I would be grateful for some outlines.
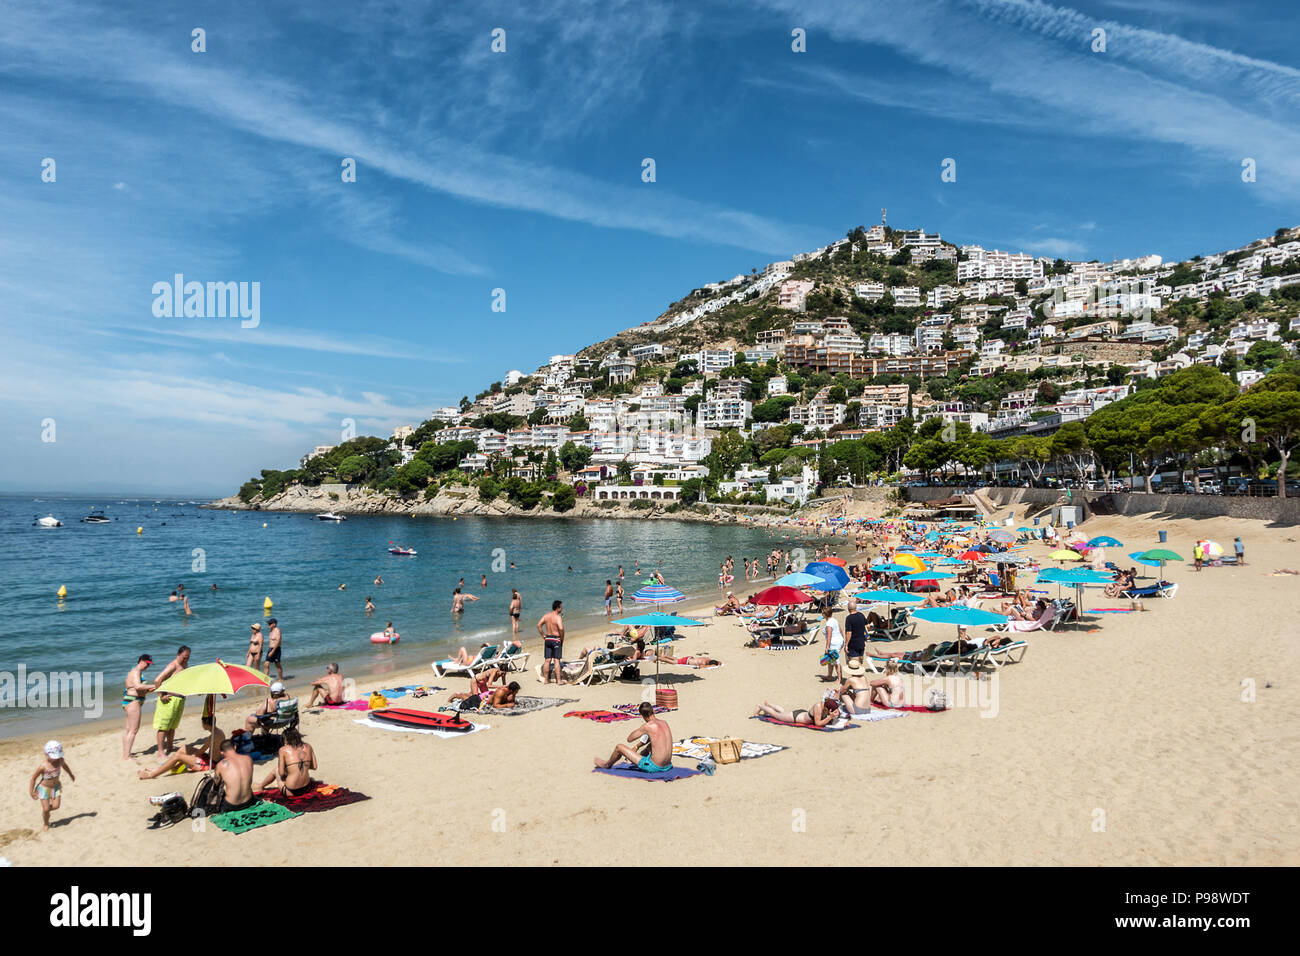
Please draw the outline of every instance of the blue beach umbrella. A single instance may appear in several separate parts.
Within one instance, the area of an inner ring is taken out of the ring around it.
[[[848,584],[849,577],[846,571],[837,565],[823,561],[807,564],[803,570],[804,573],[814,575],[823,579],[828,584],[835,585],[828,588],[824,586],[812,585],[816,590],[839,590]]]
[[[1007,615],[964,606],[949,607],[922,608],[912,612],[912,619],[966,627],[1004,623],[1009,620]]]
[[[793,572],[778,579],[775,584],[784,586],[797,587],[801,587],[822,584],[827,580],[823,577],[803,572]]]
[[[922,600],[921,596],[913,593],[891,589],[867,590],[856,594],[855,598],[877,602],[890,603],[916,603]]]

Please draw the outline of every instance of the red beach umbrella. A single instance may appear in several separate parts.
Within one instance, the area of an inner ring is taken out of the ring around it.
[[[772,586],[760,592],[754,596],[754,604],[759,605],[790,605],[814,602],[814,598],[804,592],[792,587],[784,586]]]

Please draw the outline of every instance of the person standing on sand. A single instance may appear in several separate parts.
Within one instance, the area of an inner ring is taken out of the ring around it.
[[[155,689],[155,684],[144,682],[143,673],[152,663],[152,656],[143,653],[138,659],[137,665],[129,672],[125,680],[125,690],[121,705],[124,709],[125,723],[123,738],[123,760],[131,760],[133,746],[140,724],[143,702],[147,694]]]
[[[157,733],[157,752],[160,759],[165,759],[171,750],[176,729],[183,715],[185,698],[162,693],[159,697],[153,720],[153,726]],[[155,688],[163,686],[167,679],[186,668],[192,650],[186,645],[180,645],[177,655],[163,670],[155,682]]]
[[[513,635],[519,635],[519,623],[522,607],[522,601],[518,591],[512,588],[512,593],[509,610]]]
[[[550,684],[549,675],[553,667],[558,685],[564,686],[562,666],[562,648],[565,632],[562,614],[562,601],[554,600],[551,611],[539,618],[537,626],[538,633],[544,639],[543,684]]]
[[[246,666],[255,670],[261,670],[263,639],[260,623],[254,623],[249,626],[251,631],[248,649],[246,653]]]
[[[278,680],[283,681],[283,673],[281,663],[282,639],[282,633],[276,618],[271,618],[268,622],[270,627],[269,638],[269,648],[266,660],[267,668],[274,664],[276,668]]]
[[[50,826],[50,813],[61,807],[61,773],[66,771],[70,779],[75,782],[75,775],[64,758],[62,746],[58,741],[52,740],[44,745],[44,758],[34,772],[29,782],[29,790],[34,800],[41,802],[43,822],[43,830],[48,831]]]
[[[638,770],[647,773],[664,773],[672,770],[673,738],[667,722],[655,716],[654,706],[648,702],[642,702],[638,711],[644,723],[629,733],[625,743],[618,744],[607,761],[595,757],[595,767],[610,769],[621,759],[626,760]]]

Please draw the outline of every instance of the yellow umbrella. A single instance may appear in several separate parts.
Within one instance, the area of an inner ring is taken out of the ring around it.
[[[911,553],[895,554],[894,563],[908,567],[918,572],[927,570],[927,566],[923,560]]]

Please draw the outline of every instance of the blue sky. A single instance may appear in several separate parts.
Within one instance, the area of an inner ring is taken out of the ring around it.
[[[260,467],[290,467],[310,445],[336,442],[345,417],[363,433],[386,433],[503,377],[650,319],[691,288],[824,243],[888,210],[891,225],[936,230],[955,242],[1100,260],[1158,252],[1169,260],[1230,248],[1296,222],[1300,187],[1300,28],[1283,3],[1100,2],[1071,6],[985,0],[750,2],[356,3],[116,4],[11,0],[0,13],[0,435],[0,490],[227,493]],[[246,330],[236,318],[155,318],[153,284],[180,273],[192,280],[261,283],[260,326]],[[341,182],[342,158],[356,158],[357,182]],[[957,182],[940,182],[940,162],[957,160]],[[657,182],[641,182],[642,158],[656,159]],[[1242,158],[1256,159],[1257,182],[1241,182]],[[806,30],[807,53],[791,51],[791,29]],[[193,28],[206,30],[206,53],[190,52]],[[41,182],[43,158],[56,160],[56,182]],[[490,311],[496,287],[506,289],[507,312]],[[506,30],[506,53],[490,51],[496,27]],[[1090,50],[1094,28],[1106,30],[1106,52]],[[42,420],[54,419],[56,441],[42,442]]]

